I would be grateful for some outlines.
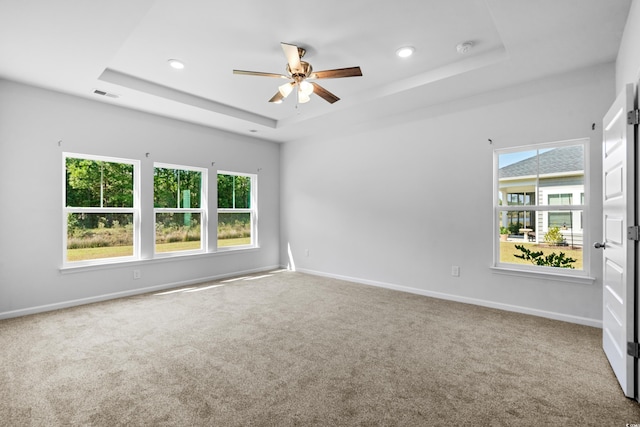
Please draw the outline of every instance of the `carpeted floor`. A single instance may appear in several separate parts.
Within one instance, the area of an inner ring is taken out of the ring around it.
[[[340,426],[624,426],[628,423],[640,423],[640,405],[624,397],[601,350],[599,329],[452,302],[281,270],[236,280],[205,283],[177,291],[143,295],[20,318],[0,321],[0,426],[57,426],[80,425],[111,426]]]

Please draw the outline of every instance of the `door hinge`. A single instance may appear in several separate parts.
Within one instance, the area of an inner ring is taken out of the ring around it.
[[[631,240],[636,241],[640,240],[640,227],[638,226],[629,226],[627,229],[627,236],[628,240]]]
[[[627,345],[627,354],[635,358],[640,358],[640,344],[635,342],[628,342]]]
[[[627,124],[630,125],[636,125],[640,124],[640,110],[638,109],[634,109],[636,110],[632,110],[627,113]]]

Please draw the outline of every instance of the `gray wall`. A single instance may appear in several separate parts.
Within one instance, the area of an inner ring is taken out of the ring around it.
[[[279,145],[236,135],[11,82],[0,80],[0,210],[0,318],[19,315],[200,280],[279,267]],[[210,174],[215,174],[216,169],[250,173],[258,173],[259,200],[260,248],[256,250],[137,262],[132,264],[108,266],[76,272],[62,271],[62,151],[138,159],[144,162],[160,162],[208,167]],[[133,268],[141,270],[142,279],[133,280]]]
[[[593,325],[601,324],[601,264],[595,256],[591,266],[592,283],[570,283],[552,279],[502,275],[491,269],[494,226],[492,217],[493,149],[580,138],[590,138],[591,202],[590,237],[595,240],[601,236],[600,214],[601,210],[601,120],[614,96],[614,66],[610,64],[549,78],[416,112],[402,119],[394,117],[371,126],[369,130],[319,141],[297,141],[285,144],[282,149],[281,165],[282,261],[301,271],[348,279],[354,281]],[[461,266],[461,277],[451,277],[452,265]]]
[[[620,46],[616,63],[616,93],[620,92],[625,84],[630,83],[637,84],[640,77],[640,57],[638,47],[640,44],[640,2],[636,0],[631,3],[630,9]]]

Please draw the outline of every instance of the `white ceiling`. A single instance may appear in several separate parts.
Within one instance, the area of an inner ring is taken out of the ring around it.
[[[0,0],[0,77],[272,141],[282,142],[337,133],[377,117],[399,114],[534,79],[615,60],[631,0],[399,0],[395,1],[327,0],[320,2],[245,0],[222,2],[205,0]],[[286,61],[279,42],[298,45],[308,50],[304,58],[318,70],[360,66],[364,76],[316,81],[342,99],[332,105],[314,95],[309,103],[297,105],[294,95],[278,105],[267,102],[285,80],[232,74],[233,69],[285,74]],[[406,59],[395,57],[395,51],[403,45],[415,46],[415,55]],[[456,52],[456,45],[471,40],[475,47],[464,56]],[[177,57],[187,65],[182,71],[169,68],[167,60]],[[96,89],[118,97],[94,95]]]

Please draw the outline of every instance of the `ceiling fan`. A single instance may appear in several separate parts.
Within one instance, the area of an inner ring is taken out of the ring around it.
[[[281,43],[287,62],[287,75],[271,73],[240,70],[233,70],[234,74],[250,75],[289,79],[293,80],[278,87],[278,92],[268,101],[274,103],[280,103],[297,87],[298,103],[305,103],[309,101],[312,93],[316,94],[328,102],[332,104],[340,99],[335,95],[316,83],[307,81],[307,79],[339,78],[348,77],[363,76],[360,67],[353,67],[313,72],[312,66],[307,62],[301,60],[306,51],[304,48],[294,45],[285,43]]]

